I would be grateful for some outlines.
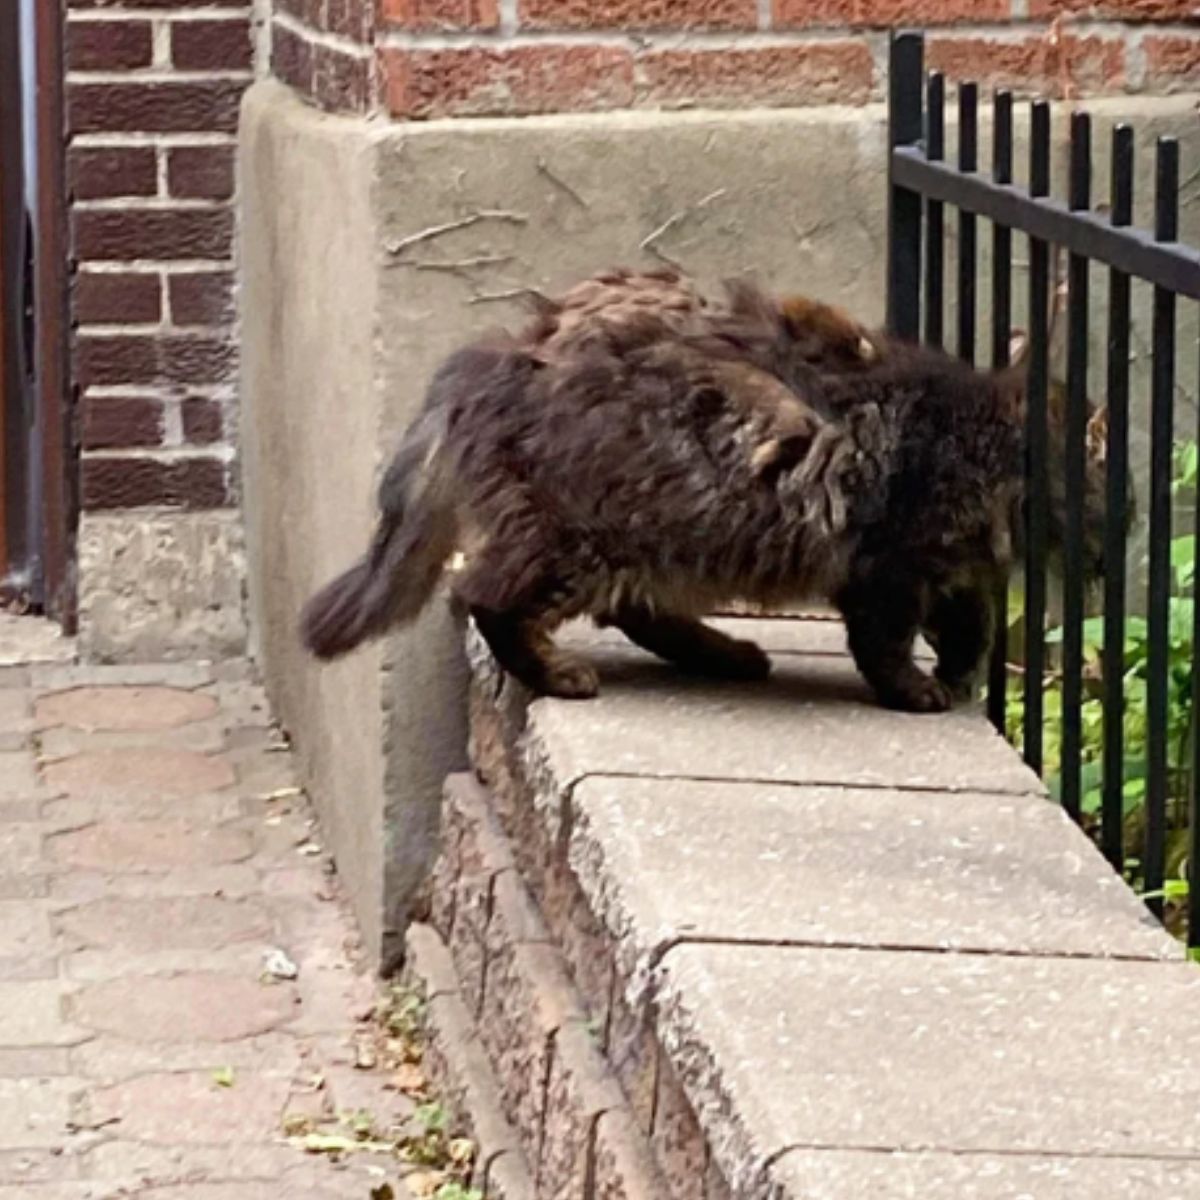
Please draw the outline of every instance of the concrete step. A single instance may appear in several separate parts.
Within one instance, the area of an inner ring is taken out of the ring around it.
[[[473,644],[472,752],[488,790],[450,789],[446,819],[457,865],[451,928],[451,944],[482,908],[472,866],[488,858],[487,918],[518,877],[533,905],[514,917],[539,959],[569,976],[583,1012],[560,1010],[563,1029],[589,1025],[673,1197],[906,1197],[902,1184],[881,1186],[876,1155],[900,1155],[910,1178],[973,1200],[1013,1200],[1023,1179],[1100,1178],[1087,1164],[1100,1157],[1116,1164],[1092,1199],[1134,1195],[1143,1182],[1187,1180],[1200,1164],[1200,1132],[1181,1115],[1200,1103],[1200,973],[1181,962],[1181,952],[975,710],[925,718],[885,712],[871,703],[830,621],[737,621],[725,626],[761,638],[776,659],[776,678],[764,685],[721,686],[683,678],[605,633],[567,636],[601,665],[602,697],[587,704],[532,700],[499,675],[482,645]],[[1179,1121],[1161,1113],[1166,1094]]]

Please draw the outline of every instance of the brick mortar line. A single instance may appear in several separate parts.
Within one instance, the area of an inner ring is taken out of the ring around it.
[[[386,27],[381,28],[376,43],[380,48],[415,49],[502,48],[544,45],[603,45],[631,47],[638,50],[683,49],[731,50],[781,47],[863,39],[888,32],[882,25],[822,25],[737,31],[717,30],[625,30],[610,28],[587,30],[547,30],[517,29],[511,36],[493,31],[409,31]],[[1015,43],[1052,32],[1049,21],[1033,21],[1022,24],[970,23],[931,27],[927,32],[928,42],[974,38]],[[1092,36],[1131,37],[1135,31],[1152,36],[1156,33],[1200,37],[1200,27],[1180,22],[1149,23],[1095,20],[1072,22],[1064,27],[1064,35],[1083,38]],[[307,35],[309,27],[277,13],[275,20]]]
[[[357,59],[368,61],[373,58],[374,52],[371,46],[308,25],[287,13],[276,10],[272,16],[272,23],[314,45],[338,52]]]
[[[197,130],[177,132],[155,131],[92,131],[75,134],[69,139],[69,146],[84,149],[113,149],[146,147],[170,149],[175,148],[230,147],[237,145],[236,135],[221,132]]]
[[[80,212],[129,211],[136,210],[148,212],[205,211],[220,211],[233,209],[234,203],[233,199],[217,199],[202,197],[183,197],[166,194],[159,194],[150,196],[134,195],[75,200],[71,209]]]
[[[140,399],[156,401],[182,401],[180,386],[175,384],[158,386],[141,384],[119,385],[91,385],[83,392],[84,398],[105,401],[115,399]],[[204,399],[229,407],[237,403],[233,384],[201,384],[186,386],[186,398]]]
[[[157,322],[104,323],[98,322],[79,326],[75,334],[80,337],[107,338],[130,336],[169,336],[182,335],[202,336],[212,340],[219,334],[221,340],[232,341],[234,328],[230,323],[210,324],[178,324],[173,322],[168,315]]]
[[[77,268],[80,272],[98,274],[163,274],[180,277],[217,271],[229,272],[235,264],[235,259],[225,259],[137,259],[123,260],[101,259],[83,259],[78,261]]]
[[[106,86],[125,85],[147,85],[223,82],[253,83],[254,71],[242,69],[214,69],[206,70],[166,67],[155,64],[144,68],[116,70],[68,70],[65,74],[65,82],[70,85]]]
[[[218,21],[246,21],[251,11],[249,0],[240,7],[169,9],[165,8],[145,9],[103,8],[91,10],[71,9],[67,15],[68,24],[83,25],[113,23],[117,24],[146,23],[164,23],[168,25]]]
[[[227,464],[234,460],[236,453],[235,447],[221,443],[199,445],[134,447],[101,449],[84,449],[81,453],[82,459],[95,461],[120,460],[135,457],[154,460],[165,464],[207,458],[216,458]]]

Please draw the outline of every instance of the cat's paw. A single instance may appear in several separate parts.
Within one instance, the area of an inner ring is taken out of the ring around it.
[[[547,695],[563,699],[587,699],[595,697],[599,690],[599,679],[595,669],[586,662],[574,660],[561,659],[545,669],[540,690]]]
[[[938,713],[948,711],[954,704],[954,694],[950,686],[938,678],[921,674],[909,678],[882,693],[881,699],[886,706],[902,711],[917,713]]]
[[[759,681],[765,679],[770,675],[772,667],[770,656],[752,641],[732,639],[708,660],[711,674],[733,680]]]
[[[977,698],[978,686],[976,678],[974,674],[964,677],[944,674],[939,670],[935,676],[950,692],[952,703],[956,704],[973,702]]]

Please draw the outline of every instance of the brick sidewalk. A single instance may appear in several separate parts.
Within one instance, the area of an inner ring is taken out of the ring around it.
[[[404,1193],[387,1159],[358,1154],[342,1165],[307,1155],[283,1136],[284,1117],[369,1109],[377,1120],[403,1117],[410,1102],[355,1066],[355,1030],[376,999],[376,982],[356,966],[354,934],[293,775],[289,754],[244,663],[126,668],[43,665],[0,667],[0,1200],[265,1200],[283,1196],[365,1199],[387,1178],[399,1200]],[[264,965],[273,952],[279,976]]]

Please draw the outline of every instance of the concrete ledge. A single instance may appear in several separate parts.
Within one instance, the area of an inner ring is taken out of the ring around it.
[[[910,718],[871,707],[829,621],[736,621],[773,650],[778,678],[770,685],[729,687],[684,680],[608,634],[569,634],[601,667],[603,698],[583,705],[530,699],[497,673],[481,644],[473,640],[472,751],[486,790],[459,783],[446,792],[446,850],[435,901],[461,976],[483,976],[480,1026],[528,1039],[519,1078],[556,1079],[550,1043],[591,1045],[621,1087],[621,1100],[578,1100],[572,1112],[613,1104],[634,1146],[654,1160],[669,1195],[685,1200],[932,1196],[994,1200],[1020,1197],[1187,1195],[1200,1166],[1200,975],[977,712]],[[493,1044],[488,1056],[502,1077],[512,1049]],[[510,966],[544,984],[534,997]],[[509,1112],[523,1126],[519,1084]]]

